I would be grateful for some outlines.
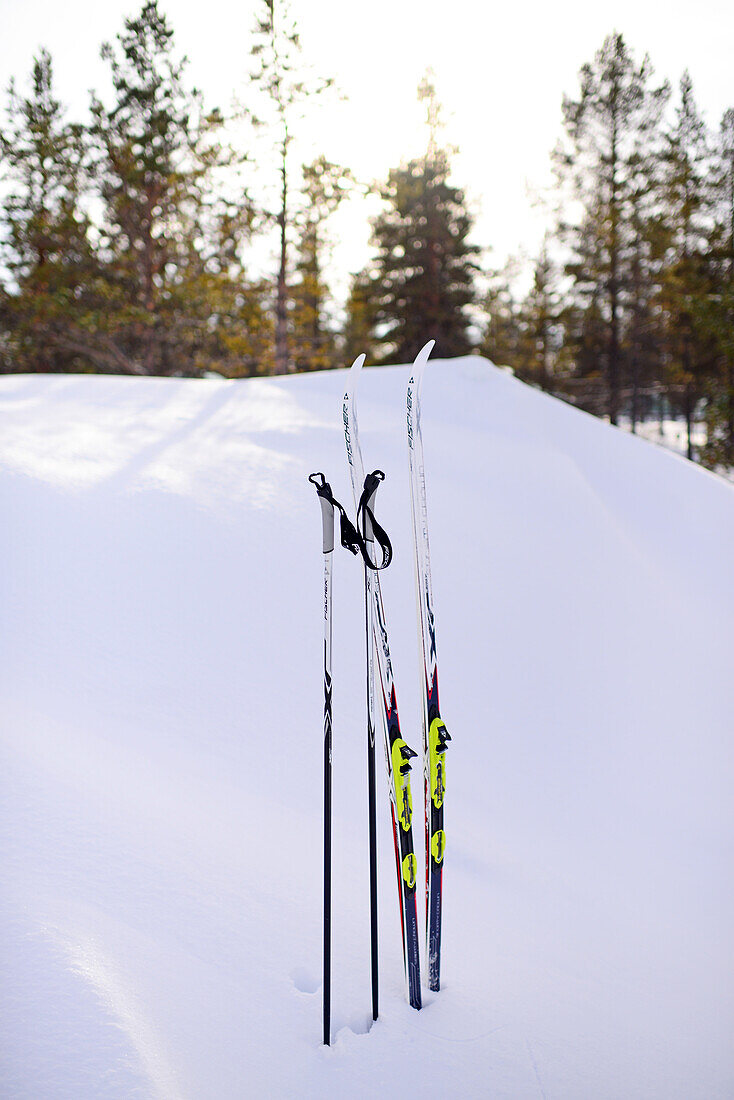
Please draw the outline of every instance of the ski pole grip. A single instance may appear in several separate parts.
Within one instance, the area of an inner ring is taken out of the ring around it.
[[[364,541],[363,557],[368,567],[377,571],[384,569],[389,565],[392,558],[392,547],[388,535],[376,519],[373,511],[375,495],[385,476],[381,470],[376,470],[365,478],[363,491],[358,508],[358,526],[361,525],[361,534]],[[373,557],[375,543],[379,547],[380,559]],[[367,549],[368,543],[371,548]]]
[[[334,509],[333,498],[330,487],[322,473],[318,472],[310,475],[308,481],[315,485],[321,506],[322,515],[323,554],[331,553],[334,549]]]
[[[332,504],[325,497],[321,496],[320,499],[322,514],[323,554],[331,553],[334,548],[334,509]]]
[[[379,486],[385,475],[380,471],[376,471],[365,478],[363,495],[360,504],[360,509],[363,521],[363,536],[366,542],[374,542],[374,529],[373,525],[374,509],[374,501]]]

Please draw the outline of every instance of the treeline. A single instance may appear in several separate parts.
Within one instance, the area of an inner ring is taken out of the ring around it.
[[[0,140],[0,370],[197,375],[213,370],[230,377],[338,367],[363,350],[382,363],[410,360],[430,335],[445,357],[479,350],[529,381],[616,422],[624,414],[635,424],[666,401],[692,425],[697,413],[706,418],[708,441],[700,457],[710,465],[734,465],[734,111],[727,111],[715,134],[703,124],[687,73],[676,95],[656,81],[648,59],[636,61],[620,35],[611,35],[580,75],[579,97],[563,101],[563,135],[553,155],[557,182],[548,233],[526,293],[518,293],[518,266],[490,271],[476,242],[464,192],[452,182],[451,149],[443,142],[439,105],[430,79],[419,87],[427,122],[424,154],[395,168],[377,189],[383,206],[372,222],[373,259],[353,279],[343,316],[336,309],[326,281],[330,220],[343,201],[370,189],[324,156],[294,169],[294,144],[301,115],[331,93],[331,80],[311,76],[284,2],[262,0],[251,39],[243,105],[226,113],[206,107],[175,50],[172,28],[155,1],[147,4],[101,52],[109,65],[111,92],[92,96],[88,121],[70,123],[54,92],[52,58],[41,51],[24,94],[12,84]],[[262,270],[265,241],[276,243],[272,272]]]
[[[734,110],[726,110],[717,131],[708,131],[696,103],[690,76],[684,72],[674,100],[667,82],[657,83],[648,57],[636,62],[620,34],[609,36],[592,62],[581,69],[579,98],[563,98],[563,135],[554,153],[556,217],[533,267],[532,288],[522,297],[513,292],[512,270],[494,273],[489,300],[490,321],[483,348],[497,362],[509,362],[520,376],[616,422],[623,414],[633,426],[663,404],[685,417],[688,427],[688,454],[713,466],[734,464]],[[700,456],[695,456],[690,432],[698,409],[706,422],[707,442]]]
[[[291,148],[301,107],[328,93],[330,82],[309,76],[295,26],[272,0],[262,0],[252,32],[246,81],[247,103],[226,113],[206,107],[202,95],[187,82],[185,61],[177,56],[170,24],[155,0],[126,22],[116,42],[101,47],[109,67],[111,91],[107,98],[92,94],[88,123],[69,122],[54,90],[52,58],[43,50],[35,60],[26,95],[11,86],[0,143],[3,186],[0,192],[0,367],[6,371],[76,371],[195,376],[210,370],[233,376],[333,366],[337,359],[323,275],[324,224],[351,188],[348,172],[322,157],[293,174]],[[262,239],[276,234],[279,260],[271,279],[261,274]]]

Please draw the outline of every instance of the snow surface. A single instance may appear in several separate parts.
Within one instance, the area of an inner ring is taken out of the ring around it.
[[[667,418],[662,421],[656,420],[638,421],[635,430],[639,436],[649,441],[670,449],[683,456],[687,455],[687,428],[684,420]],[[706,427],[704,423],[698,422],[692,426],[692,443],[695,450],[699,451],[705,446],[707,439]],[[631,431],[631,422],[627,417],[619,419],[619,427]]]
[[[361,565],[341,550],[334,563],[334,1046],[320,1046],[322,677],[320,508],[306,475],[322,469],[342,500],[349,499],[340,403],[345,372],[238,382],[88,377],[6,377],[0,380],[1,739],[0,860],[0,1093],[9,1099],[112,1098],[372,1097],[720,1098],[734,1096],[734,818],[732,788],[734,490],[692,464],[551,399],[476,358],[428,364],[423,413],[442,705],[449,729],[443,987],[417,1014],[405,1001],[386,783],[379,772],[381,1016],[370,1025],[362,594]],[[396,546],[383,586],[405,737],[419,748],[418,667],[404,410],[407,367],[366,371],[361,383],[360,420],[365,465],[386,470],[377,509]]]

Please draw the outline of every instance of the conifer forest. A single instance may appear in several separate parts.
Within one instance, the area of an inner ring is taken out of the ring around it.
[[[480,353],[524,380],[615,424],[677,417],[686,436],[688,457],[717,470],[734,467],[734,103],[713,126],[705,122],[688,72],[673,86],[657,77],[652,60],[615,31],[577,73],[576,91],[559,102],[558,143],[548,153],[554,171],[545,238],[537,256],[491,265],[491,241],[477,239],[471,208],[472,181],[455,179],[452,137],[441,121],[440,91],[429,73],[417,89],[426,122],[424,154],[395,165],[385,179],[365,181],[323,155],[299,165],[293,149],[301,118],[334,92],[331,74],[312,73],[294,22],[263,0],[243,52],[244,84],[235,103],[214,108],[190,82],[171,19],[151,0],[102,49],[109,87],[91,94],[85,117],[74,119],[56,92],[53,57],[42,47],[13,78],[5,94],[0,125],[0,373],[50,372],[237,377],[345,367],[362,351],[373,364],[406,363],[430,337],[440,358]],[[368,196],[381,205],[371,217],[371,256],[362,270],[350,273],[347,296],[336,296],[329,278],[330,229],[340,204]],[[254,161],[267,189],[252,187]]]

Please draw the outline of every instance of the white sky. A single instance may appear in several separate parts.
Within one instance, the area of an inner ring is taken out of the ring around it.
[[[321,112],[313,124],[321,150],[365,179],[381,179],[403,159],[422,151],[424,140],[415,90],[427,67],[431,66],[447,120],[446,140],[460,148],[453,179],[465,189],[476,217],[475,242],[490,249],[489,262],[498,262],[521,247],[533,251],[542,236],[543,215],[533,207],[532,197],[549,178],[549,153],[560,134],[562,94],[576,92],[578,68],[592,58],[606,34],[619,29],[638,58],[648,51],[659,75],[676,83],[686,66],[692,74],[696,96],[710,124],[717,124],[724,109],[734,106],[734,4],[721,0],[619,0],[611,9],[582,0],[558,0],[554,3],[483,4],[466,0],[373,0],[360,6],[341,0],[290,0],[306,53],[321,75],[334,77],[349,99]],[[59,95],[78,114],[86,109],[89,88],[107,89],[107,67],[99,60],[99,45],[121,31],[123,18],[138,11],[143,0],[0,0],[0,80],[5,88],[11,75],[24,82],[37,47],[45,45],[53,55]],[[233,92],[242,93],[256,0],[164,0],[161,5],[173,25],[178,47],[190,60],[190,73],[210,104],[228,105]],[[358,208],[340,218],[335,266],[343,271],[360,269],[369,254],[368,208]]]

